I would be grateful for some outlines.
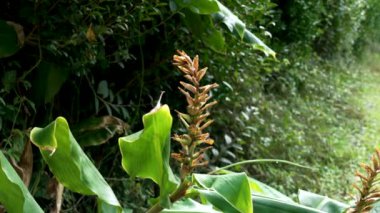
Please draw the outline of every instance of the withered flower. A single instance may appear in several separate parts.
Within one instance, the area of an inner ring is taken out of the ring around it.
[[[361,164],[361,166],[366,172],[363,174],[357,171],[355,175],[359,178],[361,183],[361,187],[355,184],[353,186],[359,191],[359,196],[356,202],[355,206],[347,210],[347,213],[365,213],[369,212],[373,208],[373,204],[380,199],[380,186],[379,181],[377,176],[380,174],[380,149],[376,149],[375,153],[372,157],[372,165]]]
[[[180,81],[181,87],[178,88],[182,94],[186,97],[187,105],[187,113],[182,113],[177,111],[180,120],[187,129],[187,133],[180,135],[175,134],[172,139],[180,143],[182,147],[181,153],[173,153],[171,156],[181,163],[181,179],[183,179],[197,167],[207,165],[208,162],[204,160],[204,152],[209,149],[214,142],[210,137],[208,133],[203,131],[214,122],[208,118],[210,114],[208,111],[211,107],[217,103],[217,101],[209,102],[210,97],[208,93],[219,85],[215,83],[202,86],[200,82],[207,72],[207,68],[199,69],[199,59],[197,55],[193,60],[183,51],[177,51],[178,55],[173,55],[173,63],[182,73],[187,82]]]

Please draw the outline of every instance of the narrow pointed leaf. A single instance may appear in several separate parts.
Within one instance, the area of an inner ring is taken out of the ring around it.
[[[193,174],[193,177],[200,189],[198,190],[201,196],[217,208],[223,212],[252,213],[253,211],[250,188],[248,178],[245,173],[234,173],[236,174],[216,175]]]
[[[33,128],[30,136],[33,143],[38,146],[43,157],[52,172],[59,182],[72,191],[86,195],[97,195],[99,199],[113,207],[114,212],[121,212],[121,207],[111,188],[107,183],[94,165],[82,150],[70,131],[67,121],[62,117],[58,117],[57,119],[44,128]]]
[[[119,138],[119,144],[122,156],[122,165],[125,170],[130,176],[134,177],[149,178],[159,185],[161,202],[166,202],[168,205],[168,195],[175,190],[177,183],[176,179],[169,165],[170,151],[170,134],[172,123],[172,118],[168,105],[164,105],[154,109],[150,112],[144,115],[143,118],[144,129],[134,134]]]
[[[34,199],[16,172],[5,157],[1,150],[0,153],[0,204],[4,205],[5,209],[10,213],[26,213],[28,212],[43,213],[43,211]]]

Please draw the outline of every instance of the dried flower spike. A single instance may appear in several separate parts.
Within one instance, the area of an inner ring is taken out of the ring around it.
[[[208,162],[204,160],[204,152],[211,147],[214,141],[209,137],[209,133],[203,133],[204,130],[213,123],[213,120],[207,118],[211,114],[207,111],[218,102],[215,101],[208,103],[210,97],[208,93],[219,85],[215,83],[202,86],[200,82],[207,72],[207,68],[199,69],[199,59],[197,55],[193,60],[183,51],[177,51],[178,55],[173,55],[173,63],[182,73],[187,81],[187,82],[180,81],[181,87],[178,88],[180,91],[186,98],[188,104],[186,113],[177,112],[181,122],[182,122],[187,129],[187,134],[173,136],[173,140],[180,143],[182,147],[181,153],[173,153],[172,157],[181,163],[181,179],[183,179],[197,167],[207,165]],[[203,147],[198,147],[199,145],[203,145]]]
[[[354,187],[359,191],[359,196],[356,202],[356,206],[347,210],[347,213],[365,213],[369,212],[373,208],[372,205],[373,204],[380,199],[380,185],[377,177],[380,173],[380,149],[376,149],[375,153],[372,157],[372,165],[361,164],[361,166],[365,171],[365,173],[356,172],[356,176],[360,179],[361,183],[361,187],[360,187],[354,183]]]

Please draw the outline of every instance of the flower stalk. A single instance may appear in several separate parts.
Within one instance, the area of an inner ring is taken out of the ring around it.
[[[187,178],[195,168],[207,165],[209,163],[204,158],[204,154],[206,150],[210,149],[214,142],[210,137],[209,133],[203,131],[212,124],[213,120],[209,119],[209,109],[217,103],[217,101],[209,102],[210,98],[209,92],[219,85],[215,83],[202,86],[200,82],[205,75],[208,68],[199,69],[199,58],[197,55],[193,60],[183,51],[177,51],[178,55],[173,55],[173,63],[182,73],[187,82],[181,81],[180,82],[181,87],[178,88],[183,95],[185,96],[187,103],[186,113],[176,111],[181,123],[187,128],[187,133],[183,134],[174,134],[172,139],[180,144],[182,148],[179,153],[172,153],[171,156],[175,159],[180,162],[181,166],[180,171],[180,175],[181,183],[169,198],[172,203],[186,196],[187,191],[192,185],[191,180]],[[150,208],[146,213],[155,213],[160,212],[163,208],[160,204],[160,202],[158,202]]]
[[[207,165],[209,163],[204,158],[204,154],[206,150],[210,149],[214,142],[210,137],[209,133],[203,131],[212,124],[214,120],[208,119],[210,113],[207,111],[218,102],[216,101],[209,102],[210,98],[209,92],[219,85],[215,83],[202,86],[200,82],[207,72],[207,67],[205,68],[199,69],[199,58],[197,55],[193,60],[183,51],[178,51],[178,55],[173,55],[173,63],[182,73],[187,81],[188,82],[180,81],[181,87],[178,88],[181,93],[185,96],[188,106],[186,107],[187,113],[177,112],[179,118],[182,123],[187,129],[187,133],[179,135],[175,134],[172,138],[182,146],[182,150],[178,153],[173,153],[172,157],[181,163],[180,177],[183,182],[187,175],[192,173],[195,168]]]
[[[378,177],[377,177],[380,173],[380,149],[376,149],[375,153],[372,157],[372,165],[361,164],[361,166],[365,171],[365,173],[356,172],[355,176],[359,178],[361,183],[361,187],[355,184],[353,186],[359,191],[359,196],[355,204],[355,206],[347,210],[347,213],[362,213],[369,212],[373,207],[372,205],[380,199],[380,189]]]

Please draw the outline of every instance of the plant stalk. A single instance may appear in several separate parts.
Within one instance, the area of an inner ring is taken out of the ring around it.
[[[191,182],[184,180],[186,181],[183,181],[174,193],[170,195],[170,199],[171,203],[173,203],[177,201],[186,195],[186,193],[187,189],[191,186]],[[148,213],[158,213],[164,209],[160,204],[159,200],[157,203],[150,208],[147,212]]]

